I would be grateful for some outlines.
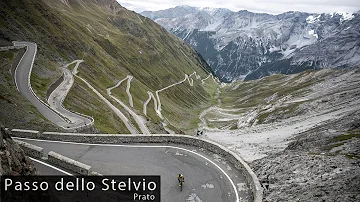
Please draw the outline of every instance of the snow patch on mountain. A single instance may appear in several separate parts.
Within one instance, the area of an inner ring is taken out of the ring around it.
[[[319,20],[321,16],[321,14],[320,14],[316,16],[315,15],[311,15],[306,18],[306,22],[310,24],[311,23],[315,23],[321,21]]]
[[[308,33],[308,34],[317,38],[318,38],[318,36],[315,32],[314,30],[310,30]]]
[[[293,73],[309,69],[315,69],[333,67],[348,67],[360,62],[359,58],[360,52],[359,46],[360,42],[360,35],[359,31],[360,19],[360,13],[353,13],[336,12],[328,14],[323,14],[295,12],[288,12],[276,15],[260,13],[253,13],[245,10],[237,12],[225,9],[200,8],[188,7],[177,7],[166,11],[142,13],[146,16],[149,16],[158,23],[184,40],[198,51],[208,63],[218,77],[224,81],[234,81],[245,77],[259,78],[272,73]],[[263,71],[255,76],[252,72]]]
[[[347,12],[334,12],[330,13],[331,17],[334,17],[335,15],[339,15],[341,16],[340,21],[342,22],[347,20],[351,20],[355,17],[353,13]]]
[[[200,30],[202,31],[216,31],[218,27],[220,27],[222,23],[222,21],[220,20],[216,20],[218,21],[211,23],[213,24],[210,24],[204,28],[202,29]]]

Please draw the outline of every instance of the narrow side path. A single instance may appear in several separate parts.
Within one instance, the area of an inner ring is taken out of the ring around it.
[[[139,127],[142,133],[145,134],[150,134],[150,132],[146,126],[143,119],[138,115],[131,109],[125,104],[120,100],[111,94],[111,90],[115,88],[119,87],[122,82],[127,79],[128,80],[127,85],[126,91],[128,95],[130,104],[130,106],[133,105],[132,102],[132,97],[129,90],[130,90],[130,84],[133,77],[129,75],[128,76],[121,80],[114,86],[107,89],[107,94],[124,108],[134,119],[136,123]],[[130,101],[131,99],[131,103]]]
[[[161,112],[162,109],[160,108],[162,107],[160,98],[159,93],[167,89],[172,87],[183,83],[187,81],[188,81],[189,85],[192,86],[193,86],[194,78],[193,80],[192,76],[195,76],[196,79],[201,79],[199,75],[194,71],[191,75],[185,74],[185,78],[184,79],[180,81],[163,88],[158,90],[155,93],[155,97],[154,94],[153,93],[149,91],[147,92],[149,96],[147,100],[144,102],[143,107],[143,112],[146,116],[147,112],[147,105],[151,100],[152,98],[154,101],[154,109],[159,117],[162,119],[164,119],[164,118]],[[213,75],[210,74],[207,78],[201,80],[202,84],[204,84],[204,81],[208,79],[208,78]],[[215,78],[214,81],[216,81]]]
[[[82,77],[75,75],[75,76],[81,80],[97,95],[112,109],[115,113],[124,123],[127,128],[130,132],[132,134],[139,134],[139,132],[137,130],[123,113],[106,99],[103,95],[96,90],[93,86],[84,79]]]

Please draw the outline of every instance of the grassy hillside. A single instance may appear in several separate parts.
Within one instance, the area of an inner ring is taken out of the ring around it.
[[[220,88],[219,103],[215,109],[208,110],[203,113],[202,118],[203,125],[211,128],[230,129],[230,130],[262,124],[271,123],[306,113],[312,110],[313,106],[323,98],[314,92],[314,88],[319,88],[315,86],[324,86],[328,85],[326,82],[328,78],[343,74],[339,71],[331,70],[316,71],[308,70],[306,71],[292,75],[283,75],[279,74],[265,77],[259,80],[249,81],[244,82],[240,81],[226,85]]]
[[[51,122],[47,121],[36,109],[31,103],[26,100],[17,89],[13,79],[14,70],[15,68],[14,64],[20,59],[24,52],[24,48],[19,50],[0,51],[0,104],[1,108],[0,113],[0,122],[5,126],[11,128],[20,128],[25,127],[28,129],[32,129],[43,130],[49,128],[53,130],[57,130],[57,128],[53,126]]]
[[[7,41],[18,40],[32,41],[38,43],[38,50],[31,78],[31,82],[37,94],[44,98],[48,88],[61,74],[61,66],[76,59],[82,59],[86,61],[79,66],[79,75],[88,81],[101,93],[110,100],[106,93],[106,88],[113,86],[118,81],[129,75],[135,76],[131,88],[135,109],[140,115],[142,111],[142,103],[148,99],[147,91],[152,92],[184,79],[185,74],[190,74],[195,71],[204,79],[209,73],[208,68],[194,50],[179,39],[149,19],[127,10],[111,0],[96,1],[90,0],[75,0],[71,1],[49,0],[44,1],[30,0],[16,0],[8,2],[0,2],[0,38]],[[200,109],[208,107],[210,103],[214,85],[201,85],[200,80],[195,80],[193,88],[186,83],[164,91],[160,93],[163,108],[162,112],[172,125],[186,132],[196,127],[195,120]],[[116,118],[111,119],[115,114],[104,115],[110,109],[104,105],[99,106],[98,100],[82,82],[75,79],[75,88],[73,88],[65,101],[65,106],[91,116],[95,117],[95,125],[100,132],[128,132]],[[149,105],[148,118],[155,123],[159,123],[159,119]],[[122,100],[127,101],[126,94],[121,90],[114,90],[113,94]],[[88,106],[97,105],[95,109]],[[105,124],[104,120],[112,119]],[[84,95],[88,96],[86,101]],[[208,82],[212,82],[209,78]]]

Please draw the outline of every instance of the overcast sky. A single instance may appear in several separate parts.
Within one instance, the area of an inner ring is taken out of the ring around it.
[[[117,0],[120,4],[130,10],[133,10],[139,12],[147,10],[155,11],[174,7],[180,5],[188,5],[198,7],[227,8],[233,11],[246,10],[254,12],[277,14],[289,11],[299,11],[313,13],[327,13],[339,11],[342,12],[357,12],[360,8],[360,0],[194,0],[126,0]]]

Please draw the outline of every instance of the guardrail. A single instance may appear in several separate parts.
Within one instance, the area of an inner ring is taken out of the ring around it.
[[[26,155],[36,158],[42,158],[44,155],[43,150],[45,150],[41,147],[36,146],[28,143],[17,140],[13,140],[21,146],[24,151]]]
[[[14,136],[26,138],[34,138],[48,140],[88,143],[99,144],[113,144],[136,143],[159,143],[166,144],[170,143],[188,145],[206,149],[222,156],[230,162],[240,171],[244,174],[251,188],[255,202],[262,202],[263,190],[257,177],[245,161],[239,156],[233,152],[221,145],[211,141],[202,139],[195,137],[183,135],[170,135],[166,134],[148,135],[144,136],[140,135],[100,134],[89,134],[69,133],[47,132],[39,133],[41,132],[35,131],[29,132],[24,130],[14,129],[13,128],[12,133]]]
[[[21,45],[18,45],[14,46],[4,46],[0,47],[0,51],[3,51],[15,49],[20,49],[25,47],[27,46]]]
[[[34,158],[41,159],[48,162],[49,163],[62,167],[81,175],[101,175],[100,173],[94,172],[91,171],[91,166],[82,163],[52,151],[46,154],[44,153],[44,149],[41,147],[36,146],[32,144],[24,142],[19,140],[15,140],[16,144],[17,142],[23,150],[26,155]]]
[[[47,161],[51,163],[70,170],[82,175],[89,175],[90,173],[91,166],[90,166],[74,160],[65,156],[59,154],[52,151],[51,150],[48,154],[48,157]]]
[[[46,96],[45,99],[48,100],[53,91],[64,81],[64,73],[62,73],[62,75],[53,83],[52,83],[46,92]]]

